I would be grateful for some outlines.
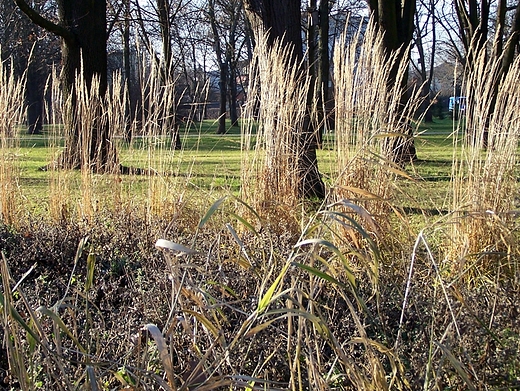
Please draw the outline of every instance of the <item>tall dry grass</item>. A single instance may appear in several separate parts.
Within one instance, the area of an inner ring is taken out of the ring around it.
[[[295,64],[291,47],[285,46],[279,41],[272,47],[268,45],[266,33],[258,33],[254,56],[250,70],[250,84],[248,88],[250,95],[245,109],[242,133],[242,177],[241,198],[259,211],[294,211],[299,203],[298,176],[298,162],[303,150],[299,142],[303,134],[307,112],[307,96],[311,79],[304,69],[304,64]]]
[[[381,215],[383,221],[388,210],[388,204],[396,190],[395,179],[408,176],[401,166],[395,163],[395,148],[397,144],[409,142],[410,135],[409,128],[418,126],[419,121],[412,122],[421,102],[420,89],[403,86],[403,81],[407,76],[409,63],[406,57],[397,64],[398,59],[395,53],[387,56],[384,49],[382,33],[378,32],[374,22],[370,21],[365,30],[361,29],[353,36],[347,36],[348,30],[343,34],[335,47],[334,56],[334,70],[335,126],[334,130],[337,162],[333,176],[334,196],[336,200],[344,198],[359,204],[372,214]],[[388,76],[395,65],[398,69],[397,76],[391,87],[388,86]],[[406,104],[402,104],[402,97],[408,95]]]
[[[20,170],[17,161],[16,155],[19,144],[18,134],[20,127],[24,123],[25,113],[24,90],[25,92],[25,75],[20,78],[16,77],[14,71],[14,64],[10,61],[0,63],[0,175],[0,195],[1,217],[4,222],[8,224],[16,224],[18,211],[21,206],[19,200],[23,198],[17,183]]]
[[[362,390],[409,389],[403,367],[394,351],[367,334],[367,328],[376,327],[364,296],[359,289],[358,271],[350,268],[350,259],[340,249],[321,237],[330,236],[331,221],[340,216],[332,211],[321,211],[304,228],[298,241],[286,256],[269,247],[280,240],[277,233],[266,228],[261,234],[254,227],[264,220],[256,214],[254,220],[239,218],[235,225],[226,224],[241,255],[239,259],[231,258],[235,271],[227,270],[222,264],[222,274],[229,272],[243,274],[248,293],[247,301],[225,304],[217,290],[207,290],[202,282],[214,273],[195,267],[197,255],[195,238],[191,248],[166,240],[157,241],[156,246],[165,252],[165,256],[172,278],[172,311],[162,333],[151,324],[147,328],[161,352],[161,359],[172,388],[198,386],[203,390],[226,385],[247,388],[246,381],[251,389],[325,390],[335,386]],[[173,355],[163,338],[171,338],[174,326],[193,339],[194,346],[190,359],[195,361],[184,381],[176,380],[172,365]],[[348,326],[355,329],[356,336],[346,342],[341,326],[333,323],[329,317],[338,303],[352,321]],[[226,279],[216,278],[213,284],[233,296],[238,281],[226,283]],[[200,229],[218,209],[224,209],[225,199],[213,205],[199,224]],[[358,254],[364,261],[375,260],[380,256],[376,243],[364,255]],[[361,236],[370,236],[359,224],[354,228]],[[173,318],[174,308],[181,308],[182,315]],[[196,334],[196,329],[202,326],[206,332]],[[242,241],[251,234],[255,240]],[[231,370],[232,376],[221,376]],[[284,382],[276,380],[282,375]],[[237,319],[229,324],[229,318]]]
[[[75,84],[76,102],[63,95],[59,76],[55,73],[49,78],[48,91],[52,98],[50,106],[46,108],[46,117],[52,132],[49,151],[51,164],[49,208],[53,221],[74,221],[78,219],[92,222],[100,211],[131,213],[135,215],[147,216],[150,221],[156,216],[178,212],[191,177],[191,171],[181,172],[181,164],[186,162],[184,149],[176,150],[174,140],[174,132],[179,131],[175,116],[180,98],[176,79],[163,69],[160,63],[150,63],[143,55],[139,70],[141,111],[130,117],[127,109],[128,95],[121,74],[115,73],[105,96],[98,96],[99,83],[94,79],[90,90],[82,78],[78,77]],[[90,169],[97,163],[91,161],[91,139],[100,125],[109,128],[110,154],[107,158],[112,166],[105,170],[106,175],[101,175]],[[81,152],[77,158],[81,169],[79,177],[77,172],[59,169],[59,157],[67,147]],[[180,143],[188,133],[179,134]],[[133,136],[129,142],[127,137],[130,132]],[[76,114],[71,115],[72,108]]]
[[[152,62],[150,65],[143,56],[140,66],[139,76],[141,100],[143,108],[140,118],[136,114],[136,118],[132,124],[132,132],[135,136],[129,146],[130,155],[141,156],[137,161],[122,162],[124,166],[131,166],[130,173],[139,175],[144,173],[147,179],[146,204],[146,213],[149,217],[158,216],[167,211],[174,213],[178,212],[178,208],[186,193],[186,188],[191,178],[191,169],[181,172],[181,164],[188,159],[184,148],[177,150],[174,138],[175,132],[182,132],[178,136],[181,145],[188,134],[179,129],[176,117],[178,105],[182,98],[183,91],[179,91],[177,77],[172,74],[171,70],[164,69],[164,64]],[[135,166],[144,168],[144,170],[131,170]],[[191,115],[186,120],[189,124],[193,119]]]
[[[516,215],[518,182],[516,166],[518,162],[517,151],[520,132],[520,115],[518,111],[520,100],[520,84],[517,79],[520,69],[520,60],[516,60],[504,78],[498,78],[501,59],[490,60],[484,51],[478,56],[474,68],[465,76],[463,92],[467,98],[466,114],[454,137],[454,151],[460,144],[461,152],[454,154],[451,188],[453,196],[452,207],[454,219],[447,248],[447,257],[456,262],[456,271],[462,273],[469,272],[479,274],[494,270],[501,262],[510,265],[511,257],[517,254]],[[493,102],[493,91],[496,87],[496,102]],[[494,103],[494,110],[489,111]]]
[[[74,94],[64,95],[59,78],[55,71],[48,83],[52,106],[45,108],[51,129],[51,138],[50,149],[53,159],[46,168],[52,171],[50,178],[50,185],[49,208],[51,217],[56,221],[67,221],[71,218],[78,218],[92,222],[103,196],[96,190],[100,189],[99,183],[111,177],[94,174],[100,162],[95,160],[92,139],[100,140],[102,136],[113,141],[117,128],[108,122],[107,104],[107,96],[101,96],[99,92],[99,78],[93,78],[90,88],[80,74],[73,87]],[[117,150],[112,143],[107,161],[110,166],[105,168],[108,173],[116,173],[118,168]],[[71,158],[72,166],[80,167],[80,176],[63,166],[63,159]],[[108,133],[104,135],[103,129],[108,129]]]

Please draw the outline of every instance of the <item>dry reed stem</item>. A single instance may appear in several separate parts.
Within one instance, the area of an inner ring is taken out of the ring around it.
[[[78,219],[92,222],[102,209],[116,213],[132,210],[133,214],[147,215],[150,222],[154,216],[176,213],[191,175],[179,175],[185,151],[175,151],[171,136],[175,126],[175,116],[179,100],[176,79],[169,77],[165,79],[164,75],[170,73],[161,71],[161,64],[149,63],[144,55],[139,68],[140,91],[143,110],[130,121],[127,108],[128,94],[121,74],[115,73],[106,95],[102,97],[98,94],[99,83],[95,78],[89,90],[80,74],[75,82],[76,100],[74,106],[71,99],[63,96],[60,80],[56,72],[50,77],[47,88],[51,96],[51,105],[46,107],[46,118],[52,129],[50,148],[53,163],[48,164],[52,171],[50,178],[50,215],[53,220],[60,222]],[[98,163],[91,161],[91,137],[96,136],[92,132],[104,126],[108,127],[111,155],[107,158],[113,165],[102,175],[93,173],[89,168]],[[82,168],[79,178],[73,171],[60,169],[59,157],[67,147],[81,152],[75,157]],[[122,160],[118,153],[127,148],[129,160]],[[134,136],[129,143],[126,138],[129,132]]]

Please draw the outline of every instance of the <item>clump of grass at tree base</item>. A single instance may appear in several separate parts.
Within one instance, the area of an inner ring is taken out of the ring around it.
[[[269,228],[273,225],[266,218],[283,220],[280,214],[266,215],[239,201],[232,214],[223,213],[218,223],[209,227],[209,222],[224,205],[220,200],[196,225],[192,216],[179,223],[185,212],[187,193],[177,195],[179,202],[167,207],[168,199],[154,200],[159,191],[151,190],[149,202],[129,204],[130,213],[142,214],[144,222],[152,223],[159,213],[169,215],[172,223],[166,232],[184,246],[181,257],[171,257],[171,299],[167,301],[171,315],[162,327],[170,351],[165,350],[157,329],[149,325],[136,345],[123,336],[129,345],[137,347],[139,357],[129,365],[130,360],[103,359],[101,355],[90,357],[96,365],[82,361],[80,366],[64,357],[55,356],[61,363],[50,362],[54,369],[75,364],[71,381],[95,384],[105,381],[126,385],[175,387],[184,388],[204,380],[207,390],[219,384],[273,389],[277,387],[324,389],[333,386],[348,389],[373,389],[417,387],[421,379],[406,377],[405,372],[425,374],[422,386],[440,388],[445,383],[471,388],[488,382],[478,372],[481,356],[476,355],[474,346],[460,330],[459,324],[506,348],[508,344],[493,327],[496,321],[495,309],[473,307],[493,298],[485,292],[479,297],[457,285],[460,273],[444,274],[446,266],[438,261],[427,245],[426,237],[447,225],[429,225],[420,236],[414,252],[405,240],[397,247],[386,247],[387,236],[378,229],[382,216],[358,204],[338,199],[339,203],[309,215],[286,208],[294,224],[283,224],[292,231],[283,236]],[[19,335],[13,363],[20,362],[18,376],[25,376],[29,388],[39,377],[26,375],[30,360],[23,355],[25,326],[8,304],[16,302],[16,297],[5,287],[13,281],[4,280],[4,322],[19,328],[8,331]],[[57,327],[66,333],[68,345],[86,346],[77,333],[81,329],[72,327],[85,312],[83,300],[77,299],[68,307],[71,312],[56,318],[51,314],[46,327]],[[82,174],[89,189],[82,190],[88,206],[79,208],[78,216],[86,216],[92,228],[106,216],[96,202],[96,183],[91,174]],[[503,283],[499,274],[486,285],[499,290]],[[68,224],[77,217],[72,212],[64,221],[57,215],[56,223]],[[60,374],[47,369],[46,379],[51,384]],[[149,333],[160,342],[158,350],[153,343],[145,343]],[[63,177],[64,189],[78,183]],[[401,317],[396,319],[395,308],[400,308]],[[401,214],[400,225],[408,217]],[[70,333],[60,326],[60,318]],[[8,278],[7,267],[1,275]],[[149,163],[150,153],[142,161]],[[154,151],[147,143],[146,151]],[[69,383],[60,386],[68,390]],[[193,255],[186,249],[197,250]]]
[[[242,134],[242,148],[243,152],[241,197],[260,213],[286,217],[272,221],[294,220],[294,213],[298,208],[299,202],[298,175],[298,167],[300,156],[304,151],[300,141],[304,131],[304,121],[308,115],[307,100],[310,78],[304,69],[304,63],[296,63],[291,48],[279,42],[270,48],[266,31],[258,31],[256,35],[258,39],[250,69],[251,76],[248,90],[251,94],[245,109]]]
[[[175,89],[175,80],[167,81],[164,87],[159,81],[157,66],[141,74],[143,98],[148,107],[143,118],[130,124],[131,131],[135,136],[130,144],[126,143],[124,137],[128,130],[124,104],[126,92],[117,87],[122,85],[120,76],[114,74],[112,87],[104,101],[95,98],[96,81],[92,87],[92,91],[88,91],[80,79],[75,87],[78,92],[77,117],[84,119],[79,132],[82,136],[80,142],[86,145],[96,120],[92,115],[100,105],[106,106],[106,115],[104,119],[108,122],[112,141],[118,154],[115,160],[114,175],[96,175],[87,170],[76,172],[60,170],[51,170],[48,202],[50,216],[56,221],[79,218],[89,220],[95,210],[106,208],[117,210],[124,209],[153,214],[165,213],[166,205],[177,205],[176,197],[181,198],[189,189],[200,190],[200,186],[230,189],[239,185],[233,173],[239,161],[220,151],[211,151],[212,146],[206,137],[203,141],[200,135],[211,127],[202,123],[196,133],[192,131],[198,127],[188,118],[180,136],[183,142],[183,150],[175,151],[171,148],[170,129],[168,122],[161,119],[173,106],[172,101]],[[67,123],[70,109],[61,94],[58,78],[54,75],[48,88],[55,106],[47,108],[48,121],[56,124]],[[63,140],[74,136],[63,133],[64,129],[71,129],[75,126],[52,126],[48,160],[56,161],[64,146]],[[220,137],[218,143],[227,145],[229,150],[236,148],[235,155],[239,155],[239,143]],[[118,163],[130,167],[131,175],[118,175]],[[201,170],[202,165],[209,165],[209,159],[215,159],[213,173]],[[89,159],[88,147],[79,149],[84,151],[83,161]],[[231,168],[222,170],[228,163]],[[88,162],[84,167],[91,166]]]
[[[517,272],[518,240],[518,227],[515,209],[517,205],[516,193],[518,189],[517,154],[520,131],[520,122],[518,116],[518,102],[520,98],[520,85],[515,77],[520,69],[520,63],[517,59],[505,77],[499,80],[496,79],[501,65],[500,59],[490,62],[482,52],[473,67],[467,74],[464,83],[464,90],[468,100],[465,121],[459,123],[460,130],[453,141],[462,145],[461,155],[454,154],[452,178],[452,200],[453,222],[446,256],[455,263],[455,269],[458,273],[472,275],[494,275],[497,269],[501,269],[513,277]],[[491,101],[493,95],[489,92],[495,88],[497,92],[496,103]],[[489,108],[494,103],[494,110],[489,113]]]

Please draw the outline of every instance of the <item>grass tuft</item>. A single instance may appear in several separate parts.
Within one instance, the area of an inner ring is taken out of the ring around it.
[[[520,99],[520,85],[515,76],[520,70],[520,62],[516,60],[506,78],[498,80],[496,76],[501,65],[500,60],[490,61],[483,51],[478,58],[476,65],[466,76],[464,92],[468,98],[465,118],[459,122],[454,142],[463,145],[460,155],[454,154],[452,182],[453,204],[452,203],[453,222],[446,256],[454,262],[454,272],[471,276],[479,274],[495,273],[498,267],[508,273],[515,273],[516,261],[511,262],[511,257],[516,257],[518,244],[516,216],[517,162],[517,151],[520,132],[520,124],[518,114],[518,103]],[[496,102],[492,102],[490,90],[497,88]],[[494,103],[494,110],[490,112],[490,108]]]

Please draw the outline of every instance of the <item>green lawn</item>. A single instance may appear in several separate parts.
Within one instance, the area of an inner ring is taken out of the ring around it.
[[[170,150],[168,137],[159,138],[135,137],[131,146],[121,139],[116,140],[121,165],[131,167],[152,168],[163,175],[161,181],[172,182],[171,187],[181,185],[186,188],[196,190],[229,192],[237,194],[240,188],[241,153],[240,127],[231,127],[226,135],[216,135],[217,124],[214,120],[200,123],[192,123],[190,127],[181,130],[183,149],[179,151]],[[397,198],[397,204],[407,203],[429,209],[444,207],[452,167],[453,143],[452,136],[453,128],[451,120],[445,119],[421,125],[415,142],[419,161],[405,169],[418,180],[414,182],[402,179],[398,180],[397,187],[405,193],[413,192],[417,201]],[[63,175],[40,170],[44,166],[50,162],[60,149],[54,145],[60,142],[51,141],[48,132],[41,135],[30,136],[22,134],[19,141],[19,147],[15,148],[15,173],[18,169],[18,184],[23,195],[32,200],[44,199],[48,197],[51,175]],[[335,153],[332,146],[333,135],[329,135],[326,147],[318,151],[319,165],[326,181],[330,178],[335,160]],[[146,193],[146,189],[150,184],[146,177],[130,176],[122,176],[121,181],[127,192]],[[80,173],[67,173],[67,180],[73,183],[72,187],[81,188]],[[98,178],[96,183],[106,183],[108,178]]]

